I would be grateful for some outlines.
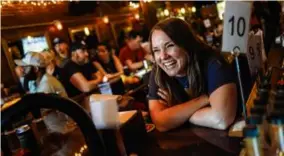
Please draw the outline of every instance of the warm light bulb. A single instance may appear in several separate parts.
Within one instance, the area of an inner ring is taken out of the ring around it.
[[[104,24],[105,23],[109,23],[109,20],[107,16],[106,15],[103,19]]]
[[[90,34],[90,32],[88,27],[86,27],[84,28],[84,32],[88,37]]]
[[[54,20],[55,25],[58,30],[62,30],[63,28],[62,24],[61,23],[61,22],[56,20],[55,22]]]
[[[185,8],[181,8],[181,10],[180,10],[182,14],[185,14]]]
[[[191,9],[194,14],[196,12],[196,8],[195,7],[191,7],[193,8]]]
[[[32,36],[27,36],[27,40],[30,41],[32,40]]]
[[[169,16],[169,10],[165,9],[164,11],[164,15],[167,16]]]
[[[139,14],[135,14],[135,19],[138,20],[139,20],[140,16]]]
[[[84,148],[87,149],[87,145],[85,143]]]

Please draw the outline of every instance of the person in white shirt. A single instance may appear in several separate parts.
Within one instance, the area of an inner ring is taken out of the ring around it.
[[[62,84],[54,77],[53,76],[46,73],[46,68],[52,60],[47,60],[41,53],[33,52],[28,52],[22,60],[15,60],[15,63],[19,66],[21,66],[25,68],[27,67],[31,67],[31,70],[27,73],[26,77],[29,81],[29,87],[30,93],[36,93],[40,92],[47,93],[55,93],[61,95],[59,96],[67,97],[67,94]]]
[[[19,60],[15,60],[15,63],[19,66],[26,68],[28,67],[32,69],[27,73],[26,77],[29,81],[29,93],[52,93],[60,95],[62,97],[68,97],[66,92],[62,84],[55,77],[51,75],[46,72],[46,68],[51,62],[51,60],[44,57],[43,54],[35,52],[28,52],[23,59]],[[65,133],[67,129],[66,126],[67,121],[68,123],[68,118],[65,114],[57,112],[58,111],[51,111],[44,117],[44,121],[49,130],[53,132],[58,132]],[[48,111],[42,111],[43,114],[47,112]]]

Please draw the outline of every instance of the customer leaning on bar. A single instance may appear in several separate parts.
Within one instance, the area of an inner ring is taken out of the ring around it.
[[[218,53],[213,50],[202,42],[197,39],[190,26],[183,20],[176,18],[171,18],[160,22],[153,27],[149,39],[152,52],[156,65],[151,73],[149,87],[149,108],[152,120],[159,131],[167,131],[178,127],[189,121],[191,123],[202,126],[218,129],[225,129],[232,124],[235,118],[237,109],[237,87],[235,81],[235,74],[231,68]]]

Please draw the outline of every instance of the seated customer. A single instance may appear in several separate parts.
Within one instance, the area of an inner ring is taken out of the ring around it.
[[[115,56],[112,52],[108,51],[112,49],[105,43],[99,43],[97,47],[96,56],[96,61],[92,62],[95,66],[106,78],[110,79],[121,76],[124,73],[122,64],[121,63],[117,56]]]
[[[27,73],[24,78],[28,80],[28,84],[29,92],[32,93],[42,92],[47,93],[55,93],[60,95],[64,97],[68,97],[65,90],[61,83],[54,77],[53,76],[46,73],[46,68],[49,64],[51,60],[45,60],[44,56],[42,54],[35,52],[28,52],[22,60],[15,60],[15,63],[19,66],[26,68],[30,68],[28,73]]]
[[[142,39],[140,34],[139,33],[134,31],[130,31],[127,39],[126,40],[126,45],[121,49],[119,54],[119,58],[123,65],[125,65],[132,71],[134,71],[143,67],[143,61],[146,54],[146,53],[142,47],[141,48],[141,43]]]
[[[121,63],[117,56],[111,52],[110,53],[111,47],[106,43],[99,43],[97,47],[97,50],[96,61],[93,62],[94,66],[104,75],[104,81],[108,81],[111,79],[116,78],[120,78],[120,76],[124,73],[122,64]],[[119,79],[119,80],[111,85],[113,94],[124,94],[124,85],[121,79]]]
[[[89,56],[85,47],[85,45],[79,42],[74,42],[71,47],[71,58],[64,66],[61,73],[62,81],[66,89],[69,96],[70,97],[72,97],[84,92],[89,92],[94,89],[97,88],[97,85],[102,82],[102,75],[89,61]]]
[[[59,38],[55,38],[53,41],[53,43],[55,51],[55,55],[56,65],[60,68],[62,68],[68,60],[70,56],[69,47],[67,43],[63,40]]]
[[[233,71],[230,66],[209,47],[197,39],[189,25],[183,20],[176,18],[172,18],[159,22],[152,30],[150,36],[150,45],[156,65],[151,74],[149,86],[149,108],[152,119],[159,131],[167,131],[178,127],[189,121],[191,123],[202,126],[218,129],[225,129],[232,124],[235,118],[237,109],[237,88]]]
[[[31,68],[28,73],[27,73],[25,78],[28,80],[29,84],[29,92],[32,93],[52,93],[57,94],[63,97],[67,97],[67,94],[62,84],[54,77],[53,76],[46,73],[46,68],[49,64],[51,60],[46,60],[42,54],[40,53],[34,52],[30,52],[26,54],[26,56],[21,60],[15,60],[15,63],[19,66],[21,66],[25,68]],[[67,123],[68,121],[68,117],[64,114],[59,112],[53,111],[48,111],[45,109],[41,111],[47,115],[44,117],[44,121],[49,131],[54,132],[66,133],[73,129],[70,128],[72,127],[68,127]],[[40,113],[41,112],[36,112],[36,110],[31,111],[33,112],[34,117],[38,118]]]

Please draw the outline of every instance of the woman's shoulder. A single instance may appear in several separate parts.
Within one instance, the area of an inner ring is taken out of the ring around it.
[[[208,89],[209,94],[210,94],[216,89],[221,86],[225,84],[231,83],[235,83],[235,74],[233,69],[231,65],[226,62],[226,61],[221,59],[217,57],[213,57],[208,60],[208,63],[206,67],[207,68],[205,73],[207,81]]]

